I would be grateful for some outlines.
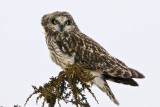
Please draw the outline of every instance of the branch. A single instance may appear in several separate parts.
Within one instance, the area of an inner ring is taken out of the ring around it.
[[[56,103],[56,101],[58,102],[59,106],[61,106],[60,103],[61,100],[65,102],[66,103],[71,103],[77,107],[90,107],[90,106],[84,93],[85,90],[88,90],[94,98],[97,103],[99,103],[98,102],[94,94],[90,89],[92,85],[91,82],[94,78],[89,72],[84,72],[86,71],[84,66],[72,65],[73,66],[69,66],[65,71],[61,71],[58,76],[59,77],[52,77],[48,83],[46,83],[38,88],[36,86],[32,86],[34,90],[34,91],[27,99],[25,105],[26,105],[29,100],[33,95],[38,94],[38,96],[36,100],[37,103],[39,99],[43,98],[43,102],[42,107],[44,107],[45,102],[49,103],[49,107],[54,107]],[[91,84],[86,84],[89,83]]]

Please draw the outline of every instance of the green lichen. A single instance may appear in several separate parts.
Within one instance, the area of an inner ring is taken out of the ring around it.
[[[84,72],[86,71],[84,66],[72,65],[73,66],[69,66],[65,71],[61,71],[58,76],[59,77],[52,77],[49,82],[44,84],[43,86],[39,86],[39,88],[35,87],[37,86],[32,86],[34,90],[34,91],[27,99],[25,105],[26,105],[29,100],[33,95],[38,94],[38,96],[36,100],[37,103],[39,99],[43,98],[43,100],[42,107],[44,107],[45,102],[49,103],[49,107],[54,107],[56,103],[56,101],[58,102],[59,106],[61,106],[60,102],[61,100],[65,102],[66,103],[71,103],[76,106],[79,107],[90,107],[89,102],[88,102],[85,94],[84,93],[85,90],[88,90],[97,102],[98,104],[98,102],[94,94],[91,90],[91,85],[92,87],[91,81],[95,78],[88,72]]]

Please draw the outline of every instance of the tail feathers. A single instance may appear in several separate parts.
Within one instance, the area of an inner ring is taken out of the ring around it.
[[[129,69],[132,74],[131,78],[145,78],[145,76],[136,70],[135,70],[131,68],[129,68]]]
[[[138,83],[132,79],[130,78],[124,78],[112,77],[108,75],[103,75],[106,80],[109,80],[117,83],[121,83],[126,85],[137,86],[138,86]]]

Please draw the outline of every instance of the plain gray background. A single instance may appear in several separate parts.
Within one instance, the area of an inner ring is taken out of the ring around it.
[[[110,87],[120,103],[120,107],[159,107],[160,95],[160,77],[159,79],[160,71],[160,0],[1,0],[0,3],[0,44],[0,106],[11,107],[15,104],[23,105],[26,99],[33,91],[31,85],[39,86],[48,81],[50,77],[57,76],[61,69],[50,60],[47,47],[45,41],[44,31],[41,25],[41,17],[45,14],[57,11],[66,11],[70,12],[81,31],[100,43],[111,55],[125,62],[129,66],[138,70],[147,77],[144,79],[136,79],[140,86],[138,87],[133,87],[109,82]],[[101,92],[97,87],[93,86],[93,91],[97,97],[99,103],[98,105],[87,91],[86,92],[87,97],[92,107],[118,107],[105,95],[107,94]],[[40,107],[42,100],[36,106],[36,96],[31,98],[26,107]],[[62,103],[61,101],[62,107],[71,107],[74,105]]]

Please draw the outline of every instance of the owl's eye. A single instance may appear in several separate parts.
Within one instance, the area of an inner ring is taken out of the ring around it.
[[[52,21],[52,24],[57,25],[55,24],[59,24],[59,23],[56,19],[52,19],[51,23]]]
[[[70,25],[70,21],[68,19],[65,23],[66,25]]]

